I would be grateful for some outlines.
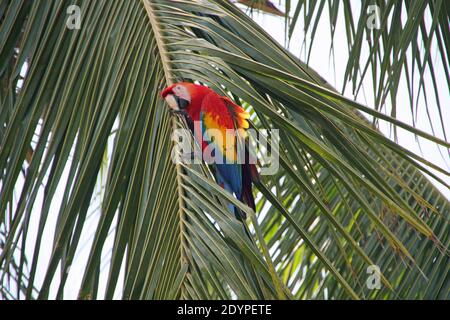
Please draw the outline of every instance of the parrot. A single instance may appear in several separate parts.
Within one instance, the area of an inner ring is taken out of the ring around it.
[[[245,144],[246,131],[249,127],[248,120],[250,116],[242,107],[233,102],[230,98],[223,96],[206,86],[188,82],[177,82],[164,89],[161,94],[168,104],[172,113],[185,116],[188,124],[193,135],[201,147],[202,152],[212,144],[215,152],[220,152],[213,158],[223,157],[224,161],[214,164],[213,176],[219,185],[255,211],[255,202],[252,190],[253,183],[259,180],[258,172],[254,161],[250,161],[249,147]],[[228,208],[239,219],[246,219],[245,213],[229,203]],[[244,150],[245,161],[238,161],[238,150]],[[211,129],[220,133],[219,138],[208,133]],[[227,129],[239,132],[232,135]]]

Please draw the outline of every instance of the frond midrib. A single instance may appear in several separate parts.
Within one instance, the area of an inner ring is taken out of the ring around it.
[[[150,0],[141,0],[146,10],[152,29],[160,57],[160,61],[163,68],[166,85],[169,86],[174,83],[174,78],[172,73],[170,70],[170,59],[169,59],[163,38],[161,27],[157,17],[156,17],[154,5]],[[188,258],[186,251],[187,242],[185,238],[185,224],[186,218],[185,209],[186,205],[184,199],[184,191],[181,180],[183,171],[183,169],[178,161],[175,165],[177,176],[176,182],[178,195],[180,234],[180,253],[181,257],[180,262],[180,270],[184,265],[188,264]],[[174,115],[171,119],[173,133],[179,128],[176,117]],[[181,284],[181,293],[183,297],[183,284]]]

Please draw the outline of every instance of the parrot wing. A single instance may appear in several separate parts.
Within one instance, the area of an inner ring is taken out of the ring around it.
[[[202,135],[208,146],[212,144],[216,153],[215,158],[222,157],[224,163],[216,164],[216,178],[218,183],[225,189],[230,192],[235,194],[238,199],[245,202],[254,209],[254,201],[251,189],[251,177],[256,171],[256,167],[252,168],[250,164],[243,164],[240,158],[244,149],[246,159],[248,159],[248,151],[245,145],[245,131],[249,126],[248,122],[249,114],[241,107],[235,104],[229,98],[220,96],[213,91],[205,97],[202,102],[200,117]],[[237,135],[235,130],[239,130]]]

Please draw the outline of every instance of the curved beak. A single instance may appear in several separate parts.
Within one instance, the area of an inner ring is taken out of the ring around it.
[[[189,104],[190,102],[171,93],[164,95],[164,98],[171,109],[176,110],[182,110],[186,108]]]

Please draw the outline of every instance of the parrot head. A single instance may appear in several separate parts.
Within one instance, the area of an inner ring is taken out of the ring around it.
[[[212,90],[207,87],[187,82],[178,82],[168,87],[162,91],[162,96],[166,101],[171,109],[176,110],[182,110],[186,109],[189,111],[193,111],[188,109],[200,108],[201,102],[204,96]]]

